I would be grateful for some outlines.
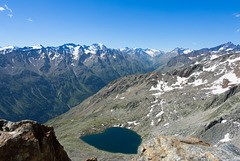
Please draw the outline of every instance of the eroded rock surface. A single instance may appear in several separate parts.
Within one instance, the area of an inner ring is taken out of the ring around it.
[[[205,160],[209,161],[228,160],[235,161],[240,160],[240,153],[239,149],[234,146],[230,144],[222,144],[221,146],[217,147],[213,147],[209,144],[196,138],[186,139],[180,139],[170,136],[163,136],[165,137],[161,137],[155,138],[142,145],[139,151],[137,158],[134,159],[134,161],[145,161],[149,160],[154,161],[167,160],[165,161],[174,160]]]
[[[16,123],[4,120],[0,120],[0,161],[7,161],[5,160],[12,161],[70,161],[70,160],[67,154],[56,138],[54,131],[52,127],[45,126],[33,121],[28,120],[17,122]]]

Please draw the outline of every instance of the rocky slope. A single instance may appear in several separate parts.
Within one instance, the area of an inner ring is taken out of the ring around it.
[[[53,128],[42,125],[36,122],[30,121],[22,121],[14,123],[4,120],[0,120],[0,161],[17,161],[15,160],[27,161],[70,161],[70,160],[67,154],[56,138]]]
[[[47,123],[54,126],[61,143],[64,145],[71,159],[76,160],[78,155],[85,159],[95,156],[103,160],[111,159],[120,160],[128,160],[134,156],[119,154],[114,154],[100,151],[84,143],[78,138],[84,135],[101,132],[107,128],[116,126],[131,129],[135,131],[142,136],[143,142],[158,136],[175,136],[187,138],[195,137],[207,142],[213,146],[219,146],[226,142],[230,143],[239,148],[240,139],[240,117],[239,90],[240,76],[239,72],[240,60],[240,53],[235,52],[216,55],[207,55],[200,61],[193,63],[186,67],[161,74],[157,72],[153,72],[145,74],[137,74],[123,77],[110,83],[97,93],[63,115],[52,120]]]
[[[194,160],[207,161],[205,160],[212,161],[223,160],[227,161],[240,160],[240,153],[239,149],[232,145],[228,144],[224,144],[219,147],[212,147],[207,143],[198,139],[194,138],[190,139],[179,139],[174,137],[164,136],[165,137],[161,137],[155,138],[147,143],[143,144],[141,148],[139,148],[139,152],[138,156],[133,160],[136,161],[146,161],[150,160],[154,161],[158,161],[181,160]]]

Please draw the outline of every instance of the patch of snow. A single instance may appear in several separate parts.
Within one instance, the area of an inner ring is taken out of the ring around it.
[[[31,46],[32,49],[41,49],[42,47],[40,44],[39,45]]]
[[[54,56],[50,59],[53,60],[57,58],[60,57],[60,54],[54,54]]]
[[[225,51],[230,51],[234,49],[232,48],[230,48]]]
[[[192,52],[194,50],[188,49],[187,49],[183,51],[184,54],[188,54]]]
[[[188,78],[183,77],[179,77],[178,75],[177,80],[177,82],[172,86],[179,85],[179,86],[185,84],[187,82]]]
[[[213,94],[221,94],[227,91],[229,89],[227,88],[223,88],[220,86],[217,88],[216,88],[213,90],[212,91]]]
[[[210,53],[218,53],[218,51],[213,51]],[[203,53],[202,55],[204,55]]]
[[[149,56],[153,57],[159,54],[161,52],[159,50],[151,49],[146,49],[145,51]]]
[[[104,58],[104,57],[106,54],[107,53],[103,53],[99,56],[102,58]]]
[[[169,83],[162,81],[158,81],[158,83],[156,87],[152,86],[150,90],[150,91],[155,90],[161,91],[158,93],[156,93],[152,95],[158,96],[162,95],[164,92],[171,91],[175,89],[179,89],[184,88],[181,86],[185,83],[186,83],[187,78],[179,77],[177,77],[177,81],[174,85],[173,83],[171,86],[166,85]]]
[[[197,61],[196,63],[195,61],[195,65],[197,65],[201,63]]]
[[[226,123],[228,121],[226,120],[222,120],[221,123]]]
[[[150,110],[150,114],[153,110],[153,109],[152,107]]]
[[[12,49],[14,49],[14,46],[7,46],[9,47],[4,47],[0,48],[0,51]]]
[[[79,50],[80,46],[78,46],[74,48],[73,51],[73,59],[77,60],[79,56]]]
[[[227,61],[230,63],[237,62],[235,61],[240,61],[240,57],[238,57],[234,59],[228,59]]]
[[[203,81],[202,79],[196,79],[198,80],[193,81],[195,82],[189,83],[189,85],[198,86],[208,83],[208,80]]]
[[[154,126],[154,120],[151,121],[151,126]]]
[[[150,106],[152,107],[150,108],[152,108],[157,105],[159,104],[154,104]]]
[[[210,59],[211,60],[218,58],[220,55],[212,55]]]
[[[130,122],[126,122],[131,125],[131,124],[136,125],[134,126],[141,124],[136,122],[138,121],[128,121]]]
[[[86,54],[91,53],[92,54],[96,54],[96,50],[92,50],[84,49],[84,51]]]
[[[153,109],[152,105],[151,108],[148,114],[147,113],[147,117],[149,117],[153,110]]]
[[[203,71],[212,72],[215,70],[217,70],[215,69],[219,66],[216,64],[215,64],[212,66],[207,68],[203,67]]]
[[[159,117],[164,114],[164,111],[159,112],[156,116],[157,117]]]
[[[230,89],[230,87],[224,88],[222,88],[222,85],[223,79],[228,79],[230,83],[228,84],[238,84],[240,83],[240,79],[234,74],[236,73],[231,72],[224,74],[224,75],[214,82],[212,88],[213,89],[212,92],[214,94],[219,94],[223,93],[228,90]]]
[[[169,123],[167,123],[162,126],[166,127],[169,126]]]
[[[220,48],[219,51],[225,50],[227,48],[224,46]]]
[[[230,134],[228,133],[224,136],[225,137],[218,142],[227,142],[231,141],[230,136]]]
[[[196,57],[187,57],[191,60],[192,60]]]

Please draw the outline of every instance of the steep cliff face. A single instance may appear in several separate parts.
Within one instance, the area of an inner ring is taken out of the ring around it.
[[[139,150],[139,154],[138,155],[134,160],[135,161],[145,161],[149,160],[156,161],[164,160],[162,161],[175,160],[206,160],[210,161],[225,160],[240,160],[240,153],[239,149],[234,146],[230,144],[224,144],[219,147],[211,147],[210,144],[195,138],[187,139],[180,139],[170,136],[164,136],[166,137],[161,137],[155,138],[143,144]]]
[[[67,154],[56,138],[54,131],[52,127],[45,126],[33,121],[29,121],[27,120],[14,123],[4,120],[0,120],[0,161],[14,161],[18,160],[25,161],[70,161],[70,160]]]

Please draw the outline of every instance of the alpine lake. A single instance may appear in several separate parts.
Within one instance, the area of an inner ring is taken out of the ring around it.
[[[123,128],[114,127],[106,129],[103,133],[98,134],[94,134],[81,137],[82,140],[90,145],[95,147],[100,150],[106,151],[114,153],[134,154],[138,154],[137,153],[138,148],[142,141],[141,136],[139,135],[135,132],[131,130]]]

